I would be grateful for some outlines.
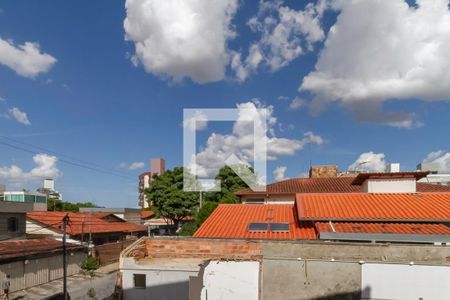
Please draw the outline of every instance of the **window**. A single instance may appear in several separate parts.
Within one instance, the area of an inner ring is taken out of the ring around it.
[[[16,217],[9,217],[7,220],[7,228],[9,232],[17,232],[18,230],[18,218]]]
[[[146,288],[146,275],[144,274],[133,274],[134,280],[134,287],[137,288]]]
[[[270,225],[269,230],[273,232],[289,232],[289,224],[287,223],[270,223]]]
[[[268,230],[268,223],[264,223],[252,222],[254,223],[249,223],[248,231],[249,230],[251,232],[264,232]]]

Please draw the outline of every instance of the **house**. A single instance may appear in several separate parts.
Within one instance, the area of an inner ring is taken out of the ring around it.
[[[27,215],[27,227],[26,231],[28,236],[51,236],[59,239],[63,236],[62,223],[63,218],[68,214],[69,220],[67,228],[67,233],[72,240],[87,242],[91,240],[94,245],[98,245],[110,242],[115,242],[124,240],[130,237],[137,237],[146,234],[147,230],[145,226],[138,225],[127,222],[118,218],[114,214],[96,213],[51,212],[29,212]]]
[[[448,263],[450,252],[450,193],[433,186],[416,183],[425,174],[417,172],[397,172],[393,173],[364,173],[342,180],[332,177],[312,178],[315,180],[274,184],[268,194],[259,195],[272,200],[256,202],[245,201],[241,204],[220,204],[195,233],[192,238],[178,237],[144,237],[134,243],[123,252],[120,259],[121,279],[124,299],[157,299],[163,295],[165,299],[397,299],[439,299],[450,298],[450,282],[438,278],[450,278],[450,267]],[[279,195],[283,195],[284,200],[275,200]]]
[[[249,188],[234,193],[241,199],[241,203],[252,204],[294,204],[296,195],[298,194],[317,193],[361,193],[363,186],[354,183],[355,178],[362,178],[368,174],[381,177],[377,180],[383,180],[382,176],[391,176],[391,178],[383,178],[386,180],[394,183],[399,180],[404,182],[409,177],[410,184],[414,184],[416,191],[421,193],[434,192],[450,192],[450,186],[438,185],[421,182],[419,181],[427,176],[428,172],[398,172],[394,173],[369,173],[351,174],[354,176],[323,177],[295,178],[277,182],[267,185],[265,191],[254,191]],[[370,182],[376,181],[377,179],[373,177]],[[399,177],[396,180],[393,176]]]
[[[12,240],[0,242],[0,282],[3,282],[7,275],[10,275],[10,281],[11,285],[10,292],[13,292],[49,282],[63,277],[63,272],[62,255],[63,251],[62,242],[49,238],[38,238],[36,239]],[[68,243],[66,246],[67,252],[67,273],[69,276],[79,273],[81,264],[84,260],[86,256],[83,246]]]
[[[299,192],[294,194],[294,204],[275,204],[265,201],[273,204],[246,204],[220,205],[193,235],[198,238],[214,238],[239,239],[318,240],[395,242],[450,244],[450,192],[432,192],[434,186],[425,185],[416,182],[425,174],[416,172],[404,172],[402,173],[362,173],[353,179],[349,192],[332,193],[323,191],[334,189],[330,182],[339,182],[338,188],[343,190],[347,185],[341,185],[343,181],[327,181],[327,185],[320,185],[321,192],[310,192],[318,186],[314,180],[308,192]],[[285,185],[286,190],[278,189],[282,193],[286,191],[293,192],[292,185]],[[305,191],[305,185],[299,184],[300,190]]]
[[[133,208],[80,208],[80,212],[83,213],[90,213],[88,212],[97,213],[107,213],[112,214],[119,218],[131,223],[139,225],[142,225],[143,223],[141,216],[141,209]]]
[[[40,205],[32,202],[1,201],[0,202],[0,241],[15,238],[24,238],[26,231],[26,213],[41,208]]]

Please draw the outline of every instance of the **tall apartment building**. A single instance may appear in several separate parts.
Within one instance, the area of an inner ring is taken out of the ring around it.
[[[151,159],[150,168],[150,172],[145,172],[139,175],[139,187],[138,185],[139,193],[139,206],[143,208],[147,208],[149,205],[147,199],[145,195],[144,190],[149,188],[151,185],[153,178],[154,175],[160,175],[164,173],[165,169],[165,163],[164,159],[160,158],[153,158],[155,159]]]

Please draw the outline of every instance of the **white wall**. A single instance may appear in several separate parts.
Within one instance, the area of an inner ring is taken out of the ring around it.
[[[413,177],[412,179],[393,179],[389,180],[379,179],[370,179],[365,181],[362,186],[362,191],[368,193],[416,193],[416,181]]]
[[[264,204],[294,204],[295,200],[295,196],[293,195],[291,196],[282,196],[276,197],[278,196],[270,197],[262,197],[258,198],[252,197],[242,197],[241,200],[244,203],[248,202],[247,201],[247,200],[258,199],[264,199]],[[254,203],[250,202],[248,203],[252,204]]]
[[[362,298],[376,299],[450,299],[450,266],[396,265],[398,264],[362,264],[362,289],[363,291]]]
[[[220,261],[211,261],[206,267],[203,274],[203,284],[204,286],[201,292],[201,300],[219,300],[223,299],[244,300],[259,300],[259,275],[260,263],[253,261],[248,262]]]

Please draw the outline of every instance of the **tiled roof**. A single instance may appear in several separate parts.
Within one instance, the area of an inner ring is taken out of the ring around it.
[[[270,184],[266,186],[266,192],[254,192],[249,188],[236,192],[236,195],[254,195],[277,194],[315,193],[357,193],[361,192],[360,186],[352,185],[354,178],[352,177],[335,177],[331,178],[294,178]],[[450,192],[450,186],[446,186],[426,183],[417,183],[417,192]]]
[[[89,232],[96,233],[121,232],[140,232],[147,231],[146,227],[125,222],[109,222],[95,216],[95,214],[90,215],[89,213],[57,212],[52,212],[48,211],[44,212],[38,212],[36,211],[27,213],[27,218],[34,220],[50,227],[58,231],[62,231],[62,221],[65,215],[69,215],[69,223],[67,227],[67,231],[69,235],[76,235]]]
[[[259,239],[276,239],[280,240],[289,239],[316,239],[316,235],[314,227],[311,222],[296,222],[294,205],[283,205],[279,204],[273,205],[232,204],[231,204],[220,204],[195,233],[193,237],[202,238],[214,238]],[[250,222],[278,222],[289,223],[289,232],[249,232],[248,227]]]
[[[149,219],[154,217],[155,215],[156,214],[152,211],[141,211],[141,219]]]
[[[62,242],[49,238],[38,238],[36,239],[16,240],[6,241],[0,242],[0,261],[10,259],[35,255],[52,253],[62,251]],[[67,249],[72,250],[79,249],[83,249],[83,246],[67,243]]]
[[[428,193],[406,194],[378,194],[354,193],[350,194],[296,194],[296,206],[299,220],[373,220],[396,221],[422,221],[426,222],[445,221],[450,221],[450,193]]]
[[[445,235],[450,235],[450,227],[443,224],[429,223],[390,223],[346,222],[324,222],[315,222],[316,228],[319,234],[323,232],[352,233],[367,233],[371,234],[375,233],[380,234],[412,234]]]
[[[357,185],[361,185],[365,181],[369,179],[401,179],[406,178],[418,180],[428,175],[428,172],[401,172],[385,173],[381,173],[377,172],[379,173],[362,173],[358,174],[356,178],[355,177],[352,183],[352,184]]]

